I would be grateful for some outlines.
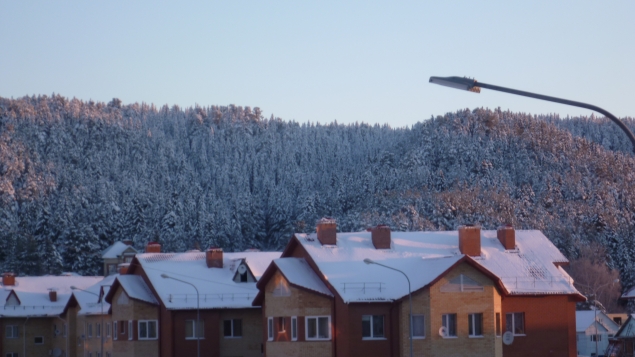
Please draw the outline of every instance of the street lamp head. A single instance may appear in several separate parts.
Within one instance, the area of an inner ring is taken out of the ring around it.
[[[459,77],[455,76],[449,77],[439,77],[431,76],[428,82],[440,85],[457,89],[480,93],[480,87],[477,86],[477,82],[476,80],[464,77]]]
[[[70,286],[70,289],[73,290],[77,290],[79,289],[75,286]]]
[[[619,283],[621,281],[619,279],[615,279],[613,282],[615,285],[615,283]]]
[[[372,260],[368,258],[367,258],[363,260],[364,263],[369,264],[374,264],[376,263]]]
[[[160,275],[162,276],[161,277],[165,279],[167,279],[171,277],[164,273]]]

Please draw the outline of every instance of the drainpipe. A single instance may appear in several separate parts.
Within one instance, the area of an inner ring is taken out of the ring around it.
[[[23,335],[24,333],[23,340],[23,351],[25,357],[26,355],[26,325],[29,319],[29,317],[27,317],[23,325]]]
[[[68,330],[67,321],[63,319],[59,316],[55,316],[59,319],[65,324],[63,326],[64,330],[62,331],[66,331],[65,338],[66,346],[65,355],[68,356],[69,354],[69,335]],[[26,354],[25,355],[26,357]]]

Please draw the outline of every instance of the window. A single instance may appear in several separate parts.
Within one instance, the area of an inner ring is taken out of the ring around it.
[[[115,321],[113,323],[113,339],[116,340],[117,340],[118,330],[118,323],[119,322]]]
[[[139,320],[138,323],[138,340],[149,340],[158,338],[157,324],[157,320]],[[132,331],[132,328],[129,330]]]
[[[16,352],[8,352],[10,353],[6,353],[6,357],[19,357],[19,354]]]
[[[285,320],[284,317],[278,317],[278,322],[279,326],[278,331],[281,332],[286,332],[285,324]]]
[[[287,282],[283,277],[278,277],[277,280],[275,287],[273,291],[272,295],[277,297],[290,296],[291,292]]]
[[[306,340],[329,340],[331,337],[330,316],[314,316],[312,317],[306,317],[305,321]]]
[[[57,329],[57,325],[55,324],[53,324],[53,338],[54,338],[59,334],[59,330]]]
[[[440,292],[480,292],[484,291],[484,287],[474,280],[462,274],[457,277],[451,280],[440,288]]]
[[[457,337],[456,328],[457,315],[455,314],[443,314],[442,317],[442,324],[445,329],[445,338],[452,337]]]
[[[224,320],[224,337],[227,338],[238,338],[242,337],[242,320],[240,319],[232,319],[228,320]]]
[[[622,318],[620,317],[614,317],[613,320],[615,323],[621,326],[622,324]]]
[[[500,313],[496,313],[496,336],[501,336],[501,315]]]
[[[195,335],[196,320],[186,320],[186,339],[194,339],[198,338]],[[199,339],[203,339],[205,334],[204,331],[204,320],[200,320],[199,325],[197,330]]]
[[[362,335],[363,339],[371,339],[384,338],[384,315],[362,315]]]
[[[593,342],[598,342],[602,341],[602,335],[600,334],[596,335],[592,335],[590,336],[590,340]]]
[[[294,315],[291,319],[291,337],[292,341],[297,341],[297,317],[295,316]]]
[[[413,315],[412,318],[412,323],[413,331],[412,333],[413,339],[421,339],[425,337],[425,327],[424,323],[425,323],[424,315]]]
[[[133,339],[133,324],[132,320],[129,320],[128,323],[128,339],[131,340]]]
[[[39,345],[44,343],[44,338],[41,336],[37,336],[35,337],[34,338],[34,344]]]
[[[99,324],[96,324],[96,335],[97,337],[101,337],[101,324],[97,323]]]
[[[515,335],[525,335],[524,322],[524,313],[506,313],[506,331],[511,331]]]
[[[273,341],[274,336],[273,327],[273,317],[268,317],[268,341]]]
[[[112,324],[108,323],[106,325],[106,337],[110,337],[111,335],[111,325]]]
[[[19,326],[17,325],[7,325],[6,328],[6,333],[5,335],[7,339],[15,339],[19,338]]]
[[[483,335],[482,326],[483,314],[481,313],[476,313],[474,314],[469,314],[468,317],[468,321],[469,327],[468,325],[469,336],[472,337],[482,337]]]
[[[107,275],[112,275],[117,273],[117,264],[108,264],[107,267]]]
[[[88,325],[87,332],[88,330],[87,334],[88,338],[91,338],[92,336],[92,324],[88,324],[87,327]]]

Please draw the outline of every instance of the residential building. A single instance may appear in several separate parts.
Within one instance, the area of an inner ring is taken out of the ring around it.
[[[620,327],[612,339],[609,340],[609,344],[606,350],[601,352],[608,357],[628,357],[635,356],[635,315],[631,314]]]
[[[253,304],[262,306],[263,337],[266,356],[353,356],[409,356],[409,285],[412,292],[413,332],[414,355],[437,356],[468,354],[472,356],[576,356],[575,339],[575,303],[586,299],[574,288],[571,279],[561,267],[569,262],[540,231],[518,230],[505,226],[496,231],[481,231],[480,227],[464,226],[457,231],[441,232],[391,232],[387,226],[379,226],[365,232],[338,233],[335,220],[326,219],[319,221],[315,234],[295,234],[279,259],[275,259],[258,282],[259,294]],[[375,264],[364,264],[365,258],[396,269],[407,275],[409,282],[399,273]],[[506,331],[509,335],[504,345],[502,336]]]
[[[609,339],[614,337],[620,326],[616,323],[606,314],[600,310],[592,310],[588,311],[576,311],[576,333],[577,351],[578,355],[589,356],[593,354],[600,355],[604,354],[609,343]]]
[[[135,248],[132,245],[132,241],[127,240],[125,241],[116,241],[102,252],[103,266],[104,277],[105,276],[113,275],[119,273],[119,264],[130,263],[137,252]]]

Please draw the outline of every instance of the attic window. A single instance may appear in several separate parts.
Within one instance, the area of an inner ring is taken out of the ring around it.
[[[447,282],[448,283],[441,287],[440,292],[480,292],[484,291],[483,286],[478,283],[474,280],[462,274]]]
[[[10,294],[6,301],[5,306],[19,306],[20,304],[20,303],[18,299],[15,294],[15,293],[11,294]]]
[[[122,292],[118,298],[117,300],[117,304],[122,305],[128,305],[129,303],[129,298],[125,292],[126,291],[122,291]]]
[[[237,267],[236,273],[233,280],[238,283],[255,282],[255,280],[251,274],[250,273],[248,268],[246,264],[242,263]]]
[[[278,277],[275,288],[274,288],[273,292],[273,296],[281,297],[286,296],[290,296],[291,294],[287,281],[283,278],[282,277]]]

